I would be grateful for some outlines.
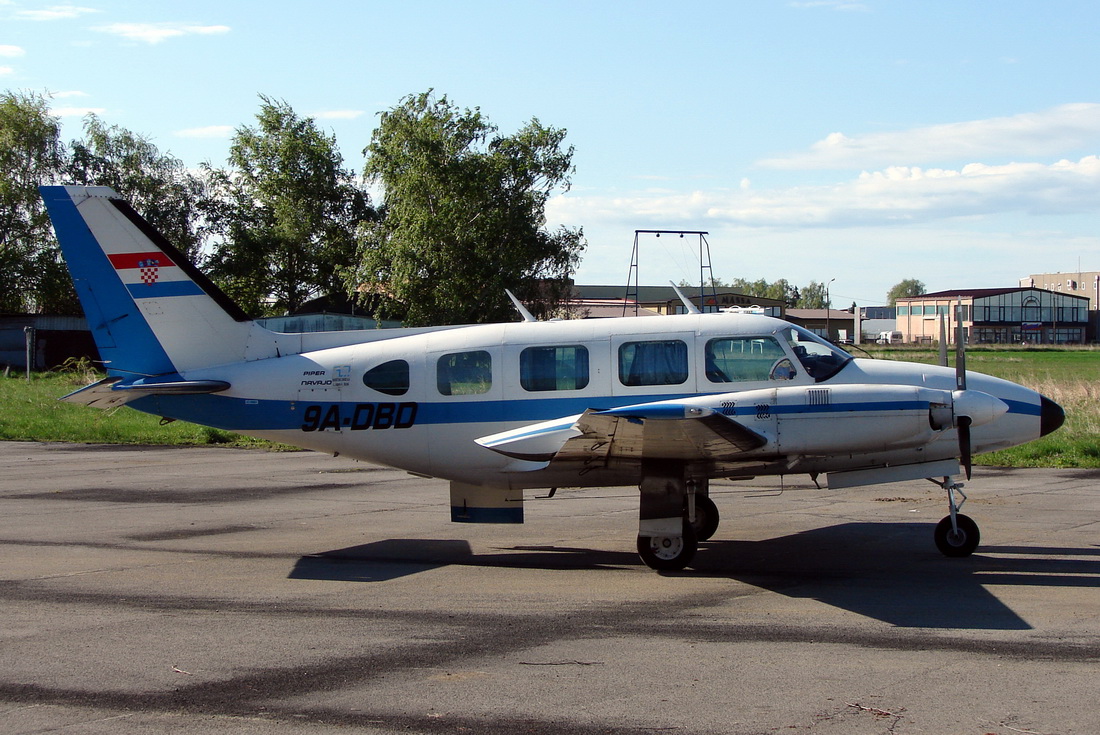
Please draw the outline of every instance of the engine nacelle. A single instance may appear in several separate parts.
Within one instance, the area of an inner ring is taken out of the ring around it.
[[[786,388],[775,391],[776,430],[779,450],[785,454],[823,455],[885,451],[923,446],[935,440],[946,430],[952,428],[951,415],[952,395],[946,391],[912,386],[863,384],[807,388]]]

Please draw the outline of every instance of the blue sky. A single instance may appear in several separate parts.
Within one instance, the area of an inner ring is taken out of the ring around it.
[[[76,137],[85,111],[144,135],[191,166],[224,164],[233,128],[253,124],[261,93],[283,99],[336,135],[348,167],[358,171],[378,113],[429,87],[463,107],[477,107],[506,134],[533,118],[567,130],[576,166],[572,189],[551,201],[548,225],[582,226],[590,245],[576,279],[583,283],[625,283],[636,229],[707,230],[715,276],[805,282],[830,280],[834,306],[883,303],[887,289],[904,278],[919,278],[931,289],[1012,286],[1029,273],[1100,269],[1100,5],[1094,2],[776,0],[709,2],[346,1],[250,2],[81,0],[73,4],[0,0],[0,89],[49,92],[68,138]],[[643,238],[639,264],[642,284],[698,279],[696,240]]]

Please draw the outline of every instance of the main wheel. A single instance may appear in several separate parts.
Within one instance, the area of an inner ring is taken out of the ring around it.
[[[684,521],[683,535],[679,537],[649,537],[639,536],[637,540],[638,553],[646,565],[655,570],[662,571],[678,571],[684,569],[692,560],[697,550],[697,539],[694,529],[691,524]]]
[[[719,525],[720,517],[718,509],[714,502],[707,496],[696,494],[695,499],[695,520],[690,524],[694,529],[697,541],[708,541],[715,533]]]
[[[957,532],[953,530],[950,515],[943,518],[937,525],[934,532],[935,545],[946,557],[965,557],[971,555],[979,545],[980,539],[980,533],[977,525],[970,517],[960,514],[956,514]]]

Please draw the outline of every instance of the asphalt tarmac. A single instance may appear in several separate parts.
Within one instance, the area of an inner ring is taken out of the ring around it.
[[[817,490],[806,477],[715,483],[712,495],[723,514],[723,525],[686,572],[660,575],[643,566],[635,554],[637,491],[632,488],[560,490],[554,499],[528,499],[523,527],[450,524],[445,483],[314,453],[0,443],[0,733],[538,733],[591,735],[607,733],[975,733],[1100,733],[1100,501],[1096,471],[976,469],[964,511],[981,525],[983,544],[972,558],[947,560],[932,545],[932,527],[947,512],[942,490],[925,481],[839,491]]]

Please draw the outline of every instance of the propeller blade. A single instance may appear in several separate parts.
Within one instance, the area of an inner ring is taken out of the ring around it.
[[[957,332],[956,339],[956,388],[960,391],[966,391],[966,337],[963,318],[962,300],[960,299],[957,306],[956,317]],[[962,466],[967,480],[971,479],[972,465],[972,458],[971,429],[972,417],[965,415],[958,415],[956,421],[960,454],[960,462]]]
[[[948,358],[947,337],[945,321],[945,314],[941,311],[939,315],[939,359],[938,364],[944,367],[948,367]]]
[[[966,390],[966,338],[962,316],[962,305],[960,300],[956,314],[957,333],[956,340],[956,388],[959,390]]]
[[[957,419],[958,438],[960,451],[960,463],[964,470],[965,476],[968,481],[971,477],[972,463],[971,436],[970,430],[971,420],[968,416],[959,416]]]

